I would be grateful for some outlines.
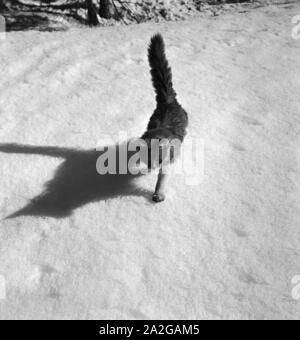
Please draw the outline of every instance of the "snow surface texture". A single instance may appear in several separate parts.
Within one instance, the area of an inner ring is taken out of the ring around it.
[[[190,115],[190,134],[205,139],[205,177],[200,186],[186,186],[184,176],[171,179],[166,203],[155,205],[150,201],[156,178],[152,175],[137,179],[134,188],[122,188],[104,180],[96,202],[89,201],[86,191],[94,189],[80,184],[80,179],[89,183],[90,158],[88,154],[75,153],[75,161],[64,148],[59,153],[67,158],[61,180],[54,182],[54,206],[61,198],[73,201],[64,190],[71,192],[75,201],[83,195],[86,204],[80,204],[67,218],[51,217],[44,210],[37,216],[5,220],[6,216],[23,207],[41,192],[45,183],[53,178],[63,159],[31,154],[34,150],[23,149],[27,154],[0,153],[0,202],[1,206],[0,249],[0,274],[6,286],[6,299],[0,299],[0,318],[133,319],[238,319],[295,319],[300,317],[300,302],[292,299],[292,277],[300,274],[299,223],[299,118],[300,96],[299,67],[300,40],[291,39],[292,17],[300,13],[300,5],[258,8],[249,12],[187,21],[183,23],[145,24],[137,26],[93,29],[73,29],[67,32],[46,33],[34,32],[7,34],[5,41],[1,41],[0,142],[92,150],[107,133],[117,138],[119,131],[128,131],[129,136],[140,136],[155,105],[146,58],[146,47],[152,34],[160,31],[166,39],[169,59],[173,68],[175,86],[180,100]],[[1,150],[7,152],[14,147],[0,145]]]

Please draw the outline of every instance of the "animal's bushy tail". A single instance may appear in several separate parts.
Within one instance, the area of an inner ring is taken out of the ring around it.
[[[176,93],[173,88],[172,77],[172,71],[169,65],[168,61],[166,57],[164,40],[160,34],[158,34],[152,37],[148,51],[148,55],[152,78],[153,85],[157,96],[156,98],[158,104],[169,104],[175,101],[176,97]]]

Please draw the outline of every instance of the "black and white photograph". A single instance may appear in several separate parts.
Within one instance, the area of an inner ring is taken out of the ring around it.
[[[130,338],[146,335],[200,335],[199,321],[207,320],[300,320],[300,0],[0,0],[0,320],[92,320],[98,322],[97,334]],[[142,322],[133,327],[125,322]]]

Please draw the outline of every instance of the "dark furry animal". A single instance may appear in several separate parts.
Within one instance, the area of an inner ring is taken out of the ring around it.
[[[170,142],[175,140],[182,143],[186,135],[186,131],[188,124],[188,116],[186,112],[177,101],[176,94],[173,86],[172,71],[170,67],[166,56],[164,40],[160,34],[158,34],[152,37],[148,52],[149,62],[151,70],[152,80],[156,95],[157,106],[150,120],[146,131],[142,137],[148,143],[149,155],[151,152],[151,141],[156,140],[166,140]],[[165,186],[167,175],[161,168],[159,174],[155,192],[153,196],[153,201],[157,202],[161,202],[165,200]],[[148,166],[152,169],[151,157],[149,157],[150,160]]]

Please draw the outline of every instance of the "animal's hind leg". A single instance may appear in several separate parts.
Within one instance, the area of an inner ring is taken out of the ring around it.
[[[158,176],[158,178],[154,195],[153,196],[153,201],[157,203],[163,202],[164,201],[166,197],[165,193],[168,175],[165,168],[164,171],[161,167]]]

